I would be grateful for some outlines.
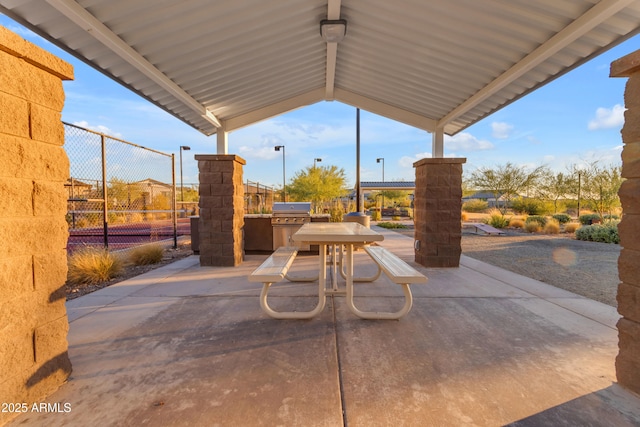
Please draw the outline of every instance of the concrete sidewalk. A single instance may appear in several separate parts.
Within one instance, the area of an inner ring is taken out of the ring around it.
[[[463,256],[460,269],[421,269],[430,279],[426,285],[413,286],[414,309],[400,321],[366,321],[351,315],[341,296],[329,298],[323,314],[309,321],[269,319],[259,308],[260,285],[247,282],[247,276],[267,256],[247,256],[241,267],[200,267],[195,256],[68,302],[72,378],[47,401],[70,405],[70,412],[24,414],[9,425],[43,426],[131,425],[248,426],[385,426],[502,425],[543,426],[573,425],[640,426],[640,398],[615,385],[614,359],[617,353],[616,309]],[[357,303],[364,309],[394,309],[403,303],[400,288],[382,278],[372,284],[356,284]],[[316,284],[285,283],[275,286],[269,298],[273,307],[307,310],[316,305]],[[386,236],[382,244],[409,262],[413,259],[412,238],[378,228]],[[298,256],[290,275],[306,275],[317,267],[315,256]],[[357,273],[366,274],[375,270],[363,251],[355,253]]]

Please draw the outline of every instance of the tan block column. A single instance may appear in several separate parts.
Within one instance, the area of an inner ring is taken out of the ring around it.
[[[620,244],[623,248],[619,257],[618,266],[620,282],[617,296],[618,310],[622,317],[618,323],[619,339],[619,351],[616,361],[616,371],[619,384],[635,392],[640,394],[640,50],[611,63],[611,77],[628,77],[624,96],[626,109],[625,116],[625,123],[621,133],[624,144],[622,155],[622,176],[626,179],[621,186],[619,194],[623,210],[623,217],[619,226]]]
[[[244,255],[243,241],[244,211],[243,165],[247,164],[245,160],[235,155],[196,155],[194,159],[198,160],[200,197],[199,202],[200,215],[198,224],[199,230],[199,239],[200,265],[205,266],[236,266],[242,263]]]
[[[414,163],[416,174],[414,202],[415,236],[415,262],[428,267],[458,267],[461,253],[461,221],[462,185],[462,165],[467,160],[463,158],[427,158]]]
[[[65,285],[67,269],[66,250],[68,228],[65,218],[67,205],[64,185],[69,175],[69,163],[64,148],[64,130],[60,118],[64,102],[63,80],[73,79],[73,70],[70,65],[0,26],[0,346],[0,403],[32,403],[41,401],[59,387],[68,377],[71,371],[67,342],[68,322],[65,306]],[[0,412],[0,426],[18,413]]]

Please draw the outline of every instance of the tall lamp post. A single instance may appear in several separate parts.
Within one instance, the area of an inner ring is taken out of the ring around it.
[[[283,161],[283,201],[286,202],[286,179],[285,158],[285,146],[283,145],[279,145],[274,147],[275,151],[280,151],[280,149],[282,149]]]
[[[183,185],[183,178],[182,159],[182,152],[185,151],[189,151],[191,147],[187,146],[180,146],[180,180],[181,198],[181,202],[184,202]]]
[[[384,174],[384,158],[377,158],[376,161],[378,163],[382,163],[382,183],[386,182],[385,181]],[[383,188],[382,199],[382,203],[380,215],[380,218],[382,218],[382,211],[384,207],[384,190]]]
[[[316,162],[322,162],[322,158],[314,158],[314,170],[316,167]]]

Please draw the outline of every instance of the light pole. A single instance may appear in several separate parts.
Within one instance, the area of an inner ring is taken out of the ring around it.
[[[180,146],[180,180],[181,198],[181,202],[184,202],[183,185],[183,178],[182,159],[182,151],[189,151],[191,147],[187,146]]]
[[[314,170],[316,167],[316,162],[322,162],[322,158],[314,158]]]
[[[283,201],[286,202],[286,179],[285,158],[285,146],[283,145],[279,145],[274,147],[275,151],[280,151],[280,149],[282,149],[283,161]]]
[[[376,161],[378,163],[382,163],[382,183],[386,182],[385,181],[384,174],[384,158],[377,158]],[[382,211],[384,207],[384,190],[383,188],[382,199],[382,203],[380,215],[380,218],[382,218]]]

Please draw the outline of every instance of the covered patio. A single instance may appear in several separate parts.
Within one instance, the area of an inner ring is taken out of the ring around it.
[[[260,284],[248,283],[247,276],[266,256],[252,255],[239,267],[200,267],[196,256],[68,302],[70,354],[74,369],[71,378],[47,402],[71,405],[69,413],[28,413],[9,425],[35,426],[102,425],[303,425],[308,426],[511,425],[534,426],[580,425],[635,426],[640,425],[640,399],[616,384],[614,362],[617,351],[617,314],[614,308],[463,256],[460,269],[419,269],[429,277],[428,284],[412,286],[415,298],[413,311],[399,321],[365,321],[349,313],[342,297],[333,297],[321,315],[309,321],[286,321],[271,319],[259,309]],[[374,284],[357,284],[358,305],[380,308],[402,302],[400,287],[382,279]],[[274,290],[273,305],[304,310],[314,306],[315,284],[287,283]],[[385,238],[381,244],[411,263],[413,239],[374,226]],[[291,275],[305,275],[316,266],[315,256],[297,256]],[[370,273],[373,267],[360,250],[356,264],[361,274]]]

